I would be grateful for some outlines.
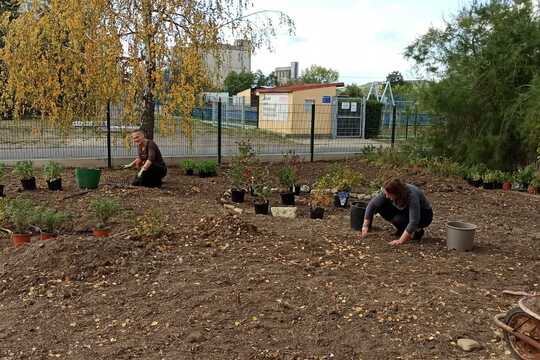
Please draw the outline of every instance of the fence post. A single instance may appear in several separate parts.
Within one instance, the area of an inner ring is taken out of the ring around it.
[[[107,133],[107,165],[110,170],[112,167],[112,161],[111,140],[111,116],[110,99],[107,103],[106,119]]]
[[[418,114],[418,109],[416,103],[415,105],[415,113],[414,130],[414,135],[416,139],[417,136],[417,130]]]
[[[408,129],[409,123],[410,111],[407,111],[406,121],[405,138],[407,141],[408,137]]]
[[[312,104],[311,113],[311,125],[310,144],[310,161],[314,163],[314,150],[315,130],[315,104]]]
[[[395,144],[395,134],[396,126],[397,108],[395,104],[394,103],[393,108],[392,123],[391,142],[391,147],[393,148]]]
[[[218,142],[217,147],[218,145],[218,162],[221,166],[222,160],[222,104],[221,97],[218,102]]]

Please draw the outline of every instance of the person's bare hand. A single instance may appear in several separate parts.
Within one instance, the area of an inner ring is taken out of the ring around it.
[[[369,232],[369,228],[367,227],[363,227],[361,233],[361,238],[366,238],[368,236]]]
[[[400,239],[396,239],[398,240],[391,241],[389,244],[393,246],[398,246],[402,245],[407,241]]]

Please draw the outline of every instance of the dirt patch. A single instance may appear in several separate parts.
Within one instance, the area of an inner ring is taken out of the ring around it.
[[[64,177],[65,191],[59,194],[41,190],[31,195],[35,201],[79,214],[57,241],[35,242],[21,249],[13,249],[3,237],[0,259],[0,359],[42,359],[51,357],[77,359],[508,359],[502,342],[497,338],[491,317],[510,308],[517,299],[501,295],[502,289],[540,291],[540,198],[520,194],[472,189],[459,179],[441,179],[416,171],[379,168],[355,159],[348,164],[362,173],[364,180],[356,192],[367,193],[372,180],[398,174],[424,188],[434,207],[435,219],[423,241],[396,248],[387,245],[393,238],[391,228],[378,219],[374,234],[362,242],[350,228],[347,209],[331,209],[322,221],[309,220],[307,204],[300,206],[299,219],[281,219],[254,215],[249,195],[240,215],[223,207],[219,201],[228,186],[224,177],[205,179],[182,176],[176,168],[171,170],[163,189],[134,189],[126,185],[132,173],[128,171],[105,172],[101,189],[80,195],[68,172]],[[113,239],[94,239],[87,233],[92,222],[86,210],[89,200],[98,196],[116,197],[127,210],[116,222]],[[475,252],[459,254],[445,250],[446,222],[455,218],[479,225]],[[160,209],[166,229],[160,237],[137,236],[132,230],[147,209]],[[301,165],[301,181],[308,184],[329,168],[328,162]],[[465,353],[454,344],[462,337],[476,339],[485,348],[474,353]],[[12,195],[17,186],[16,179],[9,178],[8,191]],[[270,202],[279,204],[277,193]]]

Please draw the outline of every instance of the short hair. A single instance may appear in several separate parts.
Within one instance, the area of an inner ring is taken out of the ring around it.
[[[146,134],[144,130],[140,129],[135,129],[137,130],[134,130],[130,133],[133,134],[139,133],[143,135],[143,137],[146,137]]]

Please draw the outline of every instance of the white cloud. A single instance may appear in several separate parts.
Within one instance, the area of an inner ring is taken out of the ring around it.
[[[334,68],[340,72],[341,80],[347,83],[355,82],[362,83],[375,80],[383,80],[390,71],[399,70],[407,77],[411,77],[411,64],[402,57],[405,47],[426,31],[430,25],[442,25],[443,14],[447,16],[461,7],[463,1],[455,0],[440,0],[436,1],[422,0],[342,0],[338,1],[304,0],[255,0],[256,9],[280,9],[292,17],[296,24],[296,37],[290,37],[282,32],[273,43],[274,52],[270,52],[265,49],[258,50],[252,61],[252,70],[262,69],[266,74],[278,66],[285,66],[292,61],[299,61],[302,69],[314,64]]]

